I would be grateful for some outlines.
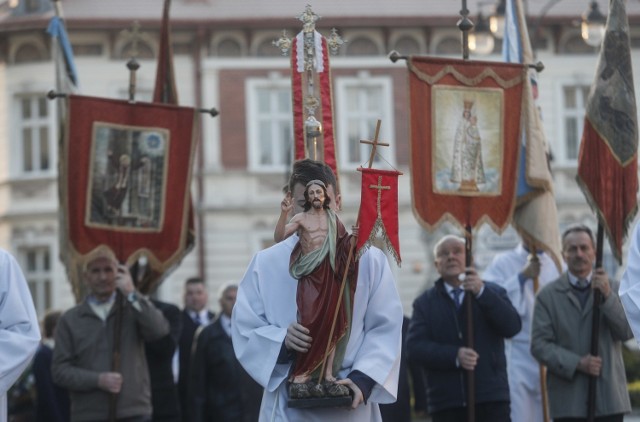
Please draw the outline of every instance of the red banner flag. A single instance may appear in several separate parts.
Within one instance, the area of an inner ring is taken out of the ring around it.
[[[171,38],[171,33],[169,13],[171,0],[164,0],[163,14],[161,27],[159,51],[154,92],[153,97],[153,102],[172,104],[178,105],[178,98],[175,80],[175,76],[173,62],[173,56]]]
[[[366,250],[380,233],[388,251],[392,254],[399,266],[401,262],[400,249],[398,231],[398,177],[401,173],[397,171],[383,170],[369,168],[357,169],[362,172],[361,203],[359,217],[359,228],[357,250],[358,258]]]
[[[332,89],[331,84],[331,78],[327,40],[318,31],[308,32],[302,31],[292,40],[291,57],[294,141],[294,160],[307,158],[322,161],[331,167],[334,173],[338,176],[334,135]],[[313,69],[307,69],[309,60],[305,60],[305,37],[309,37],[314,50]],[[314,122],[309,117],[314,115],[319,116],[317,121],[320,125],[322,135],[310,136],[309,126]],[[315,113],[309,112],[310,107]],[[312,91],[309,87],[314,87]]]
[[[60,194],[67,256],[68,268],[77,298],[81,296],[79,273],[84,264],[105,248],[111,250],[119,261],[131,266],[142,254],[148,258],[148,265],[152,271],[163,274],[179,262],[187,245],[190,209],[189,189],[195,149],[194,131],[198,121],[194,109],[174,106],[77,96],[68,97],[70,115],[60,159]],[[141,286],[148,290],[151,286]]]
[[[519,64],[469,61],[420,57],[412,57],[407,61],[410,73],[411,129],[411,164],[413,207],[419,222],[431,231],[445,218],[457,224],[474,227],[486,221],[500,232],[510,221],[515,203],[519,145],[521,134],[521,117],[524,83],[528,76],[526,66]]]
[[[613,254],[621,262],[622,246],[627,230],[637,211],[637,193],[638,189],[637,168],[637,153],[638,133],[636,108],[630,50],[629,27],[624,2],[620,0],[612,0],[594,82],[588,100],[579,157],[577,180],[589,204],[597,214],[607,234]]]

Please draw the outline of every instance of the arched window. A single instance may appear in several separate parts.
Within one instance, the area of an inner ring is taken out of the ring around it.
[[[414,37],[408,36],[400,36],[395,42],[392,49],[397,51],[403,55],[412,55],[421,53],[420,45],[418,41]]]
[[[16,50],[14,54],[14,63],[26,63],[31,62],[42,61],[46,60],[46,56],[45,52],[34,43],[26,42],[19,46]]]
[[[594,54],[596,50],[594,47],[588,46],[579,33],[575,33],[561,41],[560,46],[560,52],[567,54]]]
[[[345,44],[346,48],[346,56],[373,56],[381,54],[379,50],[374,41],[368,38],[363,37],[359,37],[352,40],[350,40]]]
[[[216,48],[217,56],[224,57],[238,57],[242,56],[242,47],[240,43],[236,40],[232,38],[225,38],[218,42]]]
[[[150,45],[143,41],[138,40],[137,45],[137,53],[136,58],[141,59],[153,59],[155,56],[154,52]],[[120,51],[120,58],[125,59],[132,57],[133,40],[125,43],[122,47]]]
[[[268,57],[281,56],[281,51],[272,43],[277,37],[272,38],[274,39],[263,39],[258,45],[256,52],[257,57]]]
[[[451,37],[447,37],[440,40],[437,44],[435,49],[435,53],[439,55],[460,55],[462,51],[462,47],[460,39]]]

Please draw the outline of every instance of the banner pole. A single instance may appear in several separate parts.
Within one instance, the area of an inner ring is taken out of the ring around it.
[[[474,344],[473,295],[467,292],[464,296],[466,314],[466,323],[467,327],[466,334],[467,340],[465,346],[473,350]],[[465,371],[467,372],[467,422],[475,422],[475,374],[473,369]],[[465,265],[468,269],[472,264],[472,228],[468,223],[465,228]]]

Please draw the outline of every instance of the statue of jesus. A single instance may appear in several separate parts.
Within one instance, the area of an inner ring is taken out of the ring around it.
[[[349,235],[341,221],[329,207],[330,199],[324,182],[320,180],[312,180],[307,185],[304,193],[305,203],[303,212],[296,214],[287,224],[287,217],[293,206],[289,193],[281,203],[281,214],[274,233],[274,239],[278,242],[297,232],[300,239],[292,252],[290,260],[290,274],[298,281],[297,298],[299,323],[308,329],[313,340],[311,347],[308,352],[297,356],[291,378],[290,397],[297,398],[349,395],[349,390],[342,385],[335,383],[335,376],[341,365],[349,335],[350,321],[358,267],[357,261],[352,260],[348,268],[345,268],[351,244],[356,242],[357,228],[354,228],[354,235]],[[331,335],[331,328],[338,301],[344,271],[347,271],[347,280],[335,326]],[[324,362],[324,373],[320,373]]]

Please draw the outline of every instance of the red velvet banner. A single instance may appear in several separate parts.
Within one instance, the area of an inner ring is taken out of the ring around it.
[[[411,124],[411,166],[413,206],[419,222],[432,231],[444,218],[463,226],[477,227],[486,220],[498,231],[503,230],[510,221],[515,204],[519,144],[521,136],[521,116],[524,82],[527,75],[527,69],[520,64],[469,61],[423,57],[413,57],[408,60],[410,79]]]
[[[101,249],[107,248],[113,251],[119,261],[131,265],[142,254],[146,255],[151,270],[163,273],[179,262],[187,242],[189,222],[191,170],[195,153],[194,129],[197,121],[194,109],[169,105],[142,103],[70,95],[67,135],[61,153],[60,189],[66,239],[71,261],[78,267]]]
[[[629,26],[624,0],[612,0],[610,4],[609,15],[594,80],[587,103],[584,126],[578,165],[577,181],[592,209],[597,213],[599,221],[607,234],[612,252],[620,263],[622,262],[622,247],[627,231],[637,212],[638,170],[637,160],[638,138],[637,108],[635,98],[631,60]]]
[[[357,248],[357,256],[359,256],[372,244],[379,232],[388,250],[394,257],[399,266],[401,261],[398,228],[398,177],[401,173],[397,171],[364,168],[357,169],[362,172],[361,202],[359,216],[359,228]]]
[[[302,37],[302,32],[292,40],[291,57],[293,118],[294,140],[294,160],[309,158],[319,160],[324,162],[331,167],[334,172],[338,177],[335,139],[334,135],[332,89],[329,56],[326,39],[316,32],[315,36],[320,38],[319,49],[316,53],[316,59],[320,56],[321,66],[317,66],[310,74],[300,68],[299,62],[303,53],[298,50],[303,47],[299,41]],[[309,75],[311,75],[315,89],[313,95],[318,101],[316,117],[322,126],[322,147],[317,156],[307,150],[305,130],[305,123],[309,114],[305,107],[305,100],[310,94],[308,89]]]

